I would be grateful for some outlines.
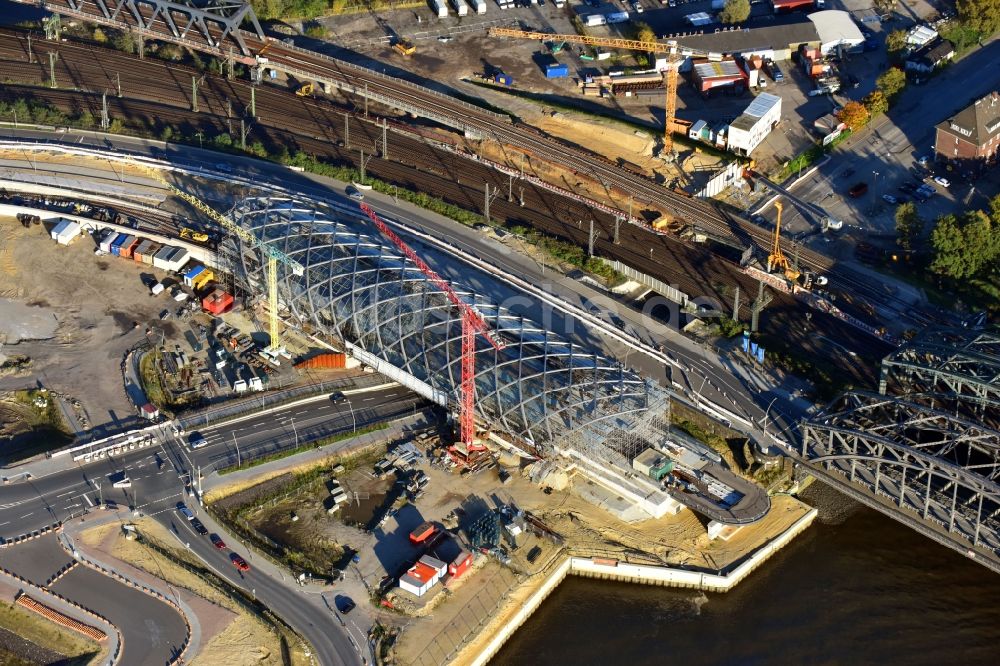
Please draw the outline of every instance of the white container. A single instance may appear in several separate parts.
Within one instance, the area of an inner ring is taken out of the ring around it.
[[[451,0],[456,12],[459,17],[467,16],[469,9],[468,4],[463,0]]]
[[[474,7],[477,14],[482,15],[486,13],[486,0],[470,0],[473,7]]]
[[[152,295],[156,296],[165,291],[165,286],[161,282],[157,282],[151,289]]]
[[[599,26],[607,24],[607,19],[604,15],[600,14],[593,14],[585,17],[585,25],[589,27]]]
[[[431,0],[431,4],[437,14],[438,18],[446,18],[448,15],[448,10],[447,5],[444,0]]]

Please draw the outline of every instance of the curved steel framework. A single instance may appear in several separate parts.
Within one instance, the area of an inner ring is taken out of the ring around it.
[[[347,223],[329,218],[313,207],[290,199],[251,198],[241,201],[231,213],[236,222],[305,267],[301,277],[279,265],[278,286],[282,307],[303,330],[324,337],[443,405],[455,403],[460,382],[462,338],[461,312],[415,265],[392,246],[369,233],[369,222],[360,215]],[[460,297],[475,306],[506,345],[501,351],[477,337],[475,382],[477,418],[488,427],[501,430],[528,445],[540,445],[602,420],[646,410],[647,390],[643,381],[614,361],[558,337],[526,319],[455,285]],[[255,249],[241,246],[238,261],[250,291],[263,292],[266,266]]]
[[[971,556],[1000,572],[1000,483],[1000,431],[906,399],[865,392],[846,393],[811,420],[802,424],[801,455],[824,477],[849,490],[852,496],[933,538]]]
[[[211,49],[220,52],[227,39],[232,39],[243,56],[250,56],[251,52],[240,32],[240,25],[247,21],[258,38],[264,39],[264,33],[249,2],[239,0],[16,0],[26,4],[38,4],[53,12],[124,29],[136,30],[141,35],[169,40],[201,50]]]
[[[885,395],[891,383],[902,391],[934,393],[949,397],[964,404],[966,412],[978,419],[984,419],[989,411],[1000,409],[1000,335],[989,331],[965,329],[939,328],[926,331],[885,358],[882,363],[879,392]]]

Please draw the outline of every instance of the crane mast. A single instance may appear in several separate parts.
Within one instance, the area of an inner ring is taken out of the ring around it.
[[[477,334],[483,335],[497,351],[504,349],[505,344],[498,334],[490,328],[479,312],[471,305],[462,300],[448,282],[443,279],[401,238],[381,220],[373,208],[367,204],[361,203],[360,207],[380,232],[384,236],[401,252],[416,265],[432,284],[443,292],[449,300],[460,311],[462,326],[462,343],[460,397],[460,437],[462,442],[467,445],[473,444],[475,439],[475,338]]]

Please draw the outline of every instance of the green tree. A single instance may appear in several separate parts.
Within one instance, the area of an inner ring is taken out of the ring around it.
[[[907,32],[901,29],[897,29],[888,33],[886,39],[886,44],[887,52],[891,54],[899,52],[906,48],[906,38]]]
[[[989,201],[990,216],[995,225],[1000,226],[1000,195],[996,195]]]
[[[115,134],[119,134],[123,132],[124,128],[123,123],[121,119],[116,118],[111,120],[108,130],[109,133]]]
[[[977,210],[966,214],[963,230],[965,253],[965,260],[967,264],[966,274],[971,277],[979,274],[995,260],[997,251],[997,239],[996,228],[989,216],[985,212]]]
[[[848,101],[836,114],[837,118],[842,122],[846,124],[850,130],[856,131],[865,125],[869,119],[869,113],[866,107],[859,102],[853,101]]]
[[[309,37],[316,39],[325,39],[328,35],[328,30],[324,25],[316,21],[312,21],[305,27],[304,34]]]
[[[889,102],[884,93],[879,90],[874,90],[865,97],[863,101],[864,106],[868,111],[871,117],[887,112],[889,108]]]
[[[227,148],[233,145],[232,137],[227,133],[221,133],[223,134],[216,135],[213,139],[213,143],[218,147],[223,148]]]
[[[137,44],[132,34],[128,32],[118,32],[112,40],[112,44],[115,49],[130,54],[136,53],[137,48]]]
[[[746,21],[750,14],[751,10],[749,0],[727,0],[722,10],[718,16],[719,20],[727,24],[737,24]]]
[[[964,237],[957,218],[953,215],[946,215],[939,218],[931,234],[931,244],[934,253],[934,257],[930,265],[932,271],[943,276],[958,279],[965,277],[966,266],[964,252]]]
[[[77,121],[80,127],[87,129],[92,128],[95,124],[95,119],[92,113],[84,109],[78,116]]]
[[[924,223],[920,217],[915,204],[911,202],[907,202],[898,206],[895,215],[895,223],[897,235],[897,242],[900,247],[907,251],[911,251],[915,245],[923,231]]]
[[[906,82],[906,78],[904,72],[894,67],[892,67],[876,79],[876,89],[881,91],[890,101],[905,88]]]
[[[981,37],[990,37],[1000,28],[1000,0],[958,0],[957,5],[958,16],[965,26],[980,33]]]

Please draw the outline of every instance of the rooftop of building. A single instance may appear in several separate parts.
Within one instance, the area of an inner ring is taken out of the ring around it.
[[[834,43],[850,43],[859,44],[864,42],[864,36],[849,12],[840,10],[826,10],[809,13],[808,18],[814,25],[820,41],[825,44]]]
[[[952,117],[945,120],[938,124],[937,128],[968,140],[978,145],[983,145],[995,136],[1000,135],[1000,94],[993,92],[971,104]]]
[[[403,575],[401,579],[412,585],[419,587],[434,579],[439,573],[439,571],[428,565],[421,562],[417,562]]]
[[[708,61],[698,62],[694,64],[694,69],[695,75],[702,79],[707,79],[717,77],[725,77],[727,78],[744,75],[741,69],[734,60],[724,60],[720,61]]]
[[[908,59],[915,62],[924,61],[934,65],[944,59],[951,57],[955,52],[954,46],[949,40],[939,39],[935,41],[925,45],[910,55]]]
[[[775,107],[781,105],[781,97],[767,93],[760,93],[751,103],[738,118],[731,123],[731,127],[742,130],[748,131],[763,117]]]
[[[681,46],[708,52],[715,52],[731,54],[757,50],[781,49],[800,44],[820,41],[815,24],[799,14],[788,18],[778,16],[771,24],[752,27],[744,27],[731,30],[721,29],[717,32],[707,32],[703,34],[677,37]]]

